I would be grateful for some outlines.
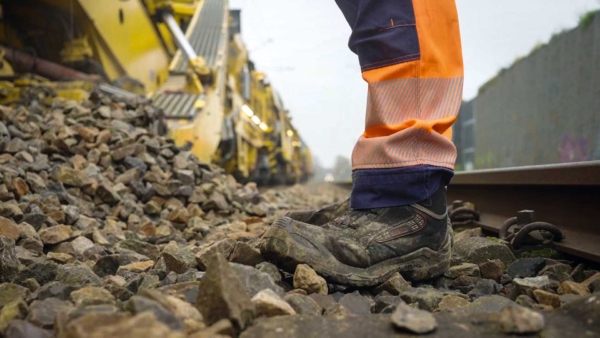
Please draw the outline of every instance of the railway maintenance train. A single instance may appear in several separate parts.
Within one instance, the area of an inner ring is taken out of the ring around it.
[[[312,174],[312,154],[294,126],[281,98],[269,82],[265,74],[256,69],[241,38],[240,11],[230,9],[226,0],[0,0],[1,11],[0,26],[0,77],[9,78],[16,72],[34,71],[53,80],[85,80],[101,82],[100,89],[116,95],[148,95],[155,105],[164,111],[170,135],[180,147],[186,147],[202,161],[217,163],[242,181],[255,181],[261,184],[289,184],[305,180]]]

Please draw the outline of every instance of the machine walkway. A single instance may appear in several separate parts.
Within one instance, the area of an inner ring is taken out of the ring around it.
[[[219,72],[225,71],[225,65],[221,62],[227,47],[227,27],[226,23],[227,13],[227,0],[207,0],[200,11],[195,15],[187,29],[185,36],[196,54],[203,57],[209,67]],[[180,88],[185,84],[185,74],[188,69],[189,59],[187,55],[179,49],[170,65],[170,76],[154,97],[153,102],[156,106],[163,109],[167,119],[179,119],[186,120],[193,119],[199,110],[196,103],[205,96],[183,92]]]

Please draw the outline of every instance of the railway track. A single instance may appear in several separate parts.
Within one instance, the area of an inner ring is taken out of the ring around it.
[[[486,231],[494,233],[516,244],[517,249],[523,245],[522,241],[526,233],[516,236],[515,230],[534,223],[524,231],[544,229],[554,231],[554,238],[546,243],[547,246],[564,253],[600,263],[600,161],[578,163],[508,168],[457,173],[448,189],[447,199],[452,211],[462,208],[453,214],[458,222],[468,226],[480,227]],[[350,189],[351,183],[338,183],[338,185]],[[466,207],[455,201],[464,201]],[[473,204],[476,210],[471,210]],[[520,237],[515,242],[514,237]]]
[[[552,224],[563,233],[563,238],[553,243],[553,248],[559,251],[600,263],[600,220],[598,216],[600,207],[600,161],[588,162],[475,171],[471,172],[457,173],[448,189],[448,203],[459,200],[475,203],[479,218],[472,221],[475,225],[501,235],[501,230],[504,224],[523,210],[531,210],[535,212],[535,218],[527,220],[527,213],[521,213],[523,223],[540,222]]]

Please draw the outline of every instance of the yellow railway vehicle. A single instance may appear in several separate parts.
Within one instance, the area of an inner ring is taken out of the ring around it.
[[[203,161],[218,163],[241,180],[253,180],[263,184],[293,183],[307,179],[312,173],[312,161],[310,152],[291,123],[290,115],[264,74],[255,69],[240,35],[240,11],[229,9],[228,0],[0,0],[1,11],[0,38],[0,77],[10,77],[14,72],[36,72],[53,80],[102,80],[101,89],[117,95],[143,94],[151,97],[155,105],[164,110],[170,135],[179,146],[186,148]]]

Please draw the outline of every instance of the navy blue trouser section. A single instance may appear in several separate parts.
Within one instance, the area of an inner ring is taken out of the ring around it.
[[[420,59],[420,52],[415,17],[412,0],[336,0],[336,1],[353,31],[349,41],[349,48],[358,55],[362,71],[383,67],[407,61]]]
[[[445,168],[425,165],[410,167],[386,169],[358,170],[353,172],[353,188],[350,203],[352,209],[368,209],[401,206],[408,205],[424,201],[430,197],[440,188],[447,186],[454,175],[453,171]]]
[[[419,59],[420,51],[414,11],[412,0],[335,0],[352,29],[352,34],[349,41],[349,48],[358,55],[362,71],[368,70]],[[445,168],[426,165],[401,168],[364,170],[358,170],[353,173],[353,189],[351,197],[351,208],[356,209],[364,209],[390,207],[407,205],[416,203],[426,200],[440,188],[448,185],[453,176],[453,171]]]

